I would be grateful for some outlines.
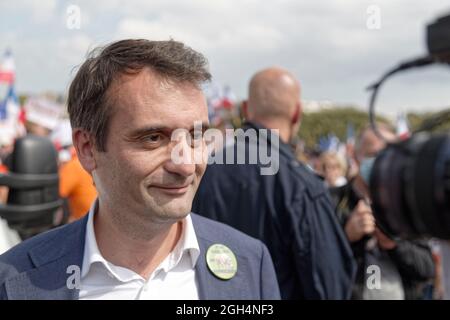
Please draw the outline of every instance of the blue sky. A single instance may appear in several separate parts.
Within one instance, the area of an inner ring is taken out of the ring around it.
[[[341,104],[353,104],[363,108],[367,107],[368,95],[364,88],[378,78],[386,70],[401,61],[425,53],[425,25],[440,15],[450,12],[450,6],[439,0],[418,1],[394,0],[321,0],[317,1],[293,0],[133,0],[129,1],[107,0],[90,1],[86,0],[58,1],[54,0],[26,1],[17,0],[0,2],[0,51],[11,48],[15,57],[17,72],[17,88],[19,92],[36,93],[47,91],[65,92],[73,75],[73,69],[82,62],[88,50],[118,39],[133,37],[143,37],[151,39],[166,39],[170,37],[184,42],[206,55],[215,81],[225,84],[229,84],[239,98],[245,98],[248,80],[255,71],[268,66],[279,65],[291,70],[300,80],[305,100],[326,100]],[[431,69],[415,71],[396,77],[386,85],[380,97],[380,109],[387,114],[395,109],[422,111],[450,105],[450,68],[436,67]],[[67,22],[72,16],[66,11],[71,4],[80,9],[80,29],[68,29]],[[370,5],[379,7],[380,29],[369,29],[366,24],[371,15],[367,11]]]

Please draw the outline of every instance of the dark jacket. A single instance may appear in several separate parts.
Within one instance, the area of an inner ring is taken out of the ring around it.
[[[196,277],[200,299],[252,299],[280,299],[279,291],[275,273],[271,259],[266,247],[259,241],[251,238],[246,235],[227,226],[196,215],[192,214],[192,220],[201,252],[195,267]],[[69,288],[67,284],[73,267],[77,267],[81,270],[84,249],[87,214],[83,219],[39,235],[23,242],[0,256],[0,299],[77,299],[80,291],[75,288]],[[226,245],[236,256],[238,268],[236,275],[229,280],[222,280],[216,277],[209,271],[206,261],[206,251],[212,245],[217,243]]]
[[[391,250],[384,251],[395,265],[400,275],[402,282],[406,299],[421,299],[424,295],[423,291],[425,287],[434,276],[435,268],[431,250],[426,241],[420,240],[409,241],[396,239],[397,247]],[[336,211],[343,228],[344,228],[353,210],[361,198],[354,188],[351,180],[349,183],[341,187],[331,188],[331,194],[336,207]],[[352,299],[363,299],[363,294],[366,268],[368,256],[370,253],[366,248],[367,243],[372,237],[366,236],[351,245],[358,267],[354,286],[352,292]]]
[[[233,148],[235,164],[209,164],[194,201],[193,210],[202,215],[228,224],[254,237],[261,239],[267,246],[272,256],[280,287],[282,299],[346,299],[350,297],[351,286],[356,268],[349,245],[334,213],[332,204],[328,194],[321,181],[304,165],[297,161],[289,145],[279,142],[279,148],[267,132],[260,131],[258,136],[246,140],[244,145],[238,143],[223,150],[226,155]],[[251,164],[236,164],[236,158],[239,153],[245,152],[248,160],[250,151],[257,152],[257,147],[265,144],[274,146],[272,159],[278,162],[279,169],[274,175],[262,175],[261,168],[265,166],[261,163]],[[244,131],[264,129],[254,124],[245,124]]]

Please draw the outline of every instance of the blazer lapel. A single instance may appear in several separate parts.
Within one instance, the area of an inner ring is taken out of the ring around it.
[[[205,243],[197,236],[199,244],[200,250],[200,254],[197,261],[195,269],[196,271],[196,277],[198,285],[199,295],[200,300],[209,300],[214,299],[214,289],[213,291],[214,282],[216,282],[216,279],[211,278],[209,270],[206,265],[206,256],[205,258],[207,248],[205,248]]]
[[[78,267],[81,275],[81,269],[83,257],[87,216],[86,217],[59,230],[55,231],[55,235],[36,247],[30,250],[28,254],[35,267],[7,280],[5,284],[6,293],[9,299],[78,299],[79,289],[69,289],[67,283],[71,274],[67,268],[73,266]],[[195,266],[200,300],[206,300],[249,299],[252,295],[247,277],[252,275],[249,269],[247,258],[236,254],[238,248],[230,248],[236,255],[238,262],[238,270],[235,276],[229,280],[222,280],[214,276],[206,264],[206,254],[208,247],[216,243],[214,232],[203,225],[202,221],[192,214],[193,223],[200,249],[200,255]]]
[[[78,299],[79,289],[69,289],[68,282],[69,277],[73,274],[73,269],[67,269],[71,266],[79,271],[80,276],[84,250],[85,234],[87,217],[63,227],[59,230],[55,231],[55,235],[39,245],[31,249],[28,254],[35,268],[29,270],[21,273],[7,280],[5,284],[5,288],[9,299]]]
[[[232,279],[226,280],[222,280],[216,277],[209,269],[206,262],[206,253],[209,247],[218,242],[210,241],[215,238],[208,229],[203,227],[200,220],[196,219],[195,214],[191,214],[199,245],[200,250],[200,254],[195,267],[200,300],[219,300],[242,299],[249,299],[252,295],[249,285],[249,280],[244,275],[247,273],[243,270],[249,270],[247,259],[236,254],[236,251],[230,248],[235,253],[238,264],[238,269],[236,274]]]

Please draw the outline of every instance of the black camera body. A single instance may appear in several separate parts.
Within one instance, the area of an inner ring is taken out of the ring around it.
[[[377,157],[371,172],[370,185],[370,190],[375,217],[380,228],[393,238],[397,237],[404,238],[435,237],[443,239],[450,239],[450,133],[438,134],[432,134],[426,131],[433,128],[446,119],[450,120],[450,110],[439,114],[425,124],[407,140],[396,143],[390,143]],[[427,38],[428,56],[403,63],[387,73],[375,84],[371,88],[373,92],[371,99],[369,111],[372,127],[381,138],[381,134],[377,131],[374,114],[374,105],[377,92],[382,83],[394,73],[416,67],[421,67],[435,63],[450,64],[450,15],[439,18],[427,26]]]
[[[426,31],[427,37],[427,46],[429,54],[433,56],[438,57],[441,61],[446,62],[450,62],[450,15],[436,19],[436,22],[429,24]]]
[[[450,134],[431,135],[425,132],[421,132],[402,142],[388,145],[386,149],[376,158],[370,180],[370,191],[372,198],[374,212],[378,222],[389,235],[405,238],[414,238],[426,236],[450,239]]]

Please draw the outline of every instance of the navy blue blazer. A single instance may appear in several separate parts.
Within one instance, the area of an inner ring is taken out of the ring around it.
[[[266,247],[263,243],[223,224],[195,215],[191,214],[201,253],[196,263],[196,276],[200,299],[279,299],[280,295],[272,260]],[[81,267],[83,260],[87,216],[80,220],[36,236],[21,243],[0,256],[0,299],[78,299],[80,290],[68,288],[67,281],[69,276],[68,267],[74,265]],[[223,244],[229,247],[235,254],[238,264],[238,270],[235,276],[229,280],[221,280],[213,275],[209,270],[206,264],[206,251],[209,246],[216,243]]]

